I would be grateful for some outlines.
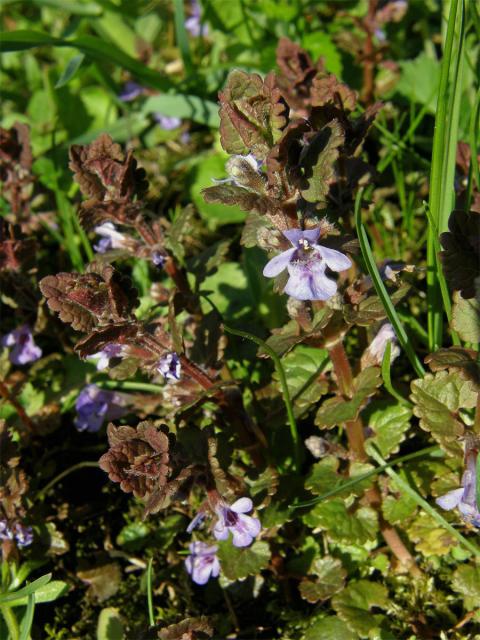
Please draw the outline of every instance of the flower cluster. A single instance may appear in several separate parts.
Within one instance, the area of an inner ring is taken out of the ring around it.
[[[246,515],[253,510],[253,504],[250,498],[244,497],[237,500],[231,505],[227,504],[222,498],[217,500],[214,509],[216,520],[213,527],[213,535],[218,540],[226,540],[232,533],[232,544],[237,547],[248,547],[261,532],[261,524],[258,518]],[[196,541],[190,544],[190,555],[185,562],[185,566],[193,581],[200,585],[205,584],[210,577],[217,577],[221,568],[216,554],[218,546]],[[200,512],[191,522],[187,529],[189,533],[198,526],[204,518],[204,513]]]
[[[19,548],[23,548],[32,544],[33,540],[33,532],[32,527],[23,525],[18,522],[15,523],[10,527],[5,519],[0,520],[0,540],[14,540]]]

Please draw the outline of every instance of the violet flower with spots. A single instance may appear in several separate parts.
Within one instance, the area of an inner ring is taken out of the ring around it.
[[[243,497],[237,500],[231,506],[222,501],[216,504],[215,510],[218,519],[214,527],[214,535],[217,540],[226,540],[231,532],[232,533],[234,546],[241,547],[249,546],[252,542],[259,534],[261,530],[261,525],[259,519],[246,515],[244,515],[253,510],[253,504],[250,498]]]
[[[125,353],[126,345],[122,345],[117,343],[109,343],[101,350],[89,356],[87,356],[87,360],[93,360],[98,359],[96,366],[97,370],[100,371],[104,370],[109,367],[111,359],[116,358],[122,357]]]
[[[166,380],[171,382],[180,380],[181,374],[181,365],[180,360],[178,356],[175,352],[171,352],[161,358],[157,365],[157,370]]]
[[[13,347],[9,354],[9,358],[12,363],[16,365],[24,365],[38,360],[42,355],[42,350],[34,341],[32,331],[28,325],[24,324],[3,336],[1,342],[3,347]]]
[[[105,421],[118,419],[127,413],[124,399],[120,394],[106,390],[100,389],[96,384],[88,384],[80,393],[76,401],[77,416],[74,423],[78,431],[97,432]]]
[[[205,585],[211,577],[218,577],[220,570],[220,565],[216,553],[219,548],[215,545],[208,545],[206,542],[196,541],[189,545],[191,555],[185,560],[185,566],[192,579],[197,585]]]
[[[153,114],[153,118],[160,126],[163,130],[170,131],[176,129],[180,126],[182,122],[180,118],[177,117],[164,115],[158,112]]]
[[[163,268],[165,264],[166,259],[167,258],[158,251],[153,251],[151,255],[151,258],[154,265],[159,268]]]
[[[270,278],[277,276],[287,268],[289,276],[284,292],[296,300],[326,300],[332,297],[337,291],[337,283],[326,275],[326,267],[335,272],[340,272],[350,268],[352,264],[349,258],[341,252],[316,243],[320,234],[320,228],[308,230],[292,229],[282,232],[294,247],[283,252],[269,261],[263,271],[263,275]]]
[[[476,473],[476,466],[478,451],[475,449],[467,449],[465,456],[465,471],[462,478],[461,487],[450,491],[436,499],[436,503],[444,510],[452,510],[456,507],[460,513],[462,519],[466,522],[476,527],[480,528],[480,515],[476,491],[477,476]]]

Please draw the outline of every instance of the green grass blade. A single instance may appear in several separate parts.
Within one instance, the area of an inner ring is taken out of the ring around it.
[[[20,640],[29,640],[31,628],[33,623],[34,612],[35,606],[35,593],[31,593],[28,597],[27,607],[23,618],[21,623],[20,632]]]
[[[388,318],[394,329],[398,340],[402,348],[405,352],[418,376],[423,377],[425,373],[424,369],[406,332],[386,289],[379,272],[369,243],[365,228],[361,220],[361,201],[364,189],[360,189],[357,194],[355,205],[355,222],[362,254],[376,291],[381,300]]]
[[[150,558],[148,562],[147,571],[147,603],[148,609],[149,623],[150,627],[155,627],[155,621],[153,607],[153,599],[152,576],[152,572],[153,558]]]
[[[18,600],[24,597],[26,597],[33,593],[40,588],[44,586],[50,582],[52,576],[53,575],[49,573],[37,579],[23,588],[11,593],[0,593],[0,603],[1,605]]]
[[[0,52],[21,51],[40,46],[54,46],[75,48],[82,52],[92,60],[101,63],[110,63],[120,67],[130,72],[138,82],[162,91],[167,91],[173,88],[173,83],[156,71],[147,67],[121,50],[112,43],[90,35],[83,35],[70,40],[57,38],[41,32],[26,30],[6,32],[0,33]]]
[[[308,501],[288,505],[292,508],[299,508],[312,506],[355,486],[360,483],[372,477],[374,477],[382,473],[388,468],[416,458],[430,455],[434,455],[442,451],[438,446],[436,445],[408,454],[385,463],[371,471],[339,485],[321,495]]]
[[[447,229],[449,216],[453,207],[454,189],[453,185],[461,92],[463,62],[464,28],[464,0],[452,0],[447,28],[444,53],[441,65],[441,72],[435,121],[430,179],[429,207],[438,229],[441,232]],[[432,352],[442,345],[443,319],[440,288],[438,274],[439,268],[435,247],[434,230],[429,223],[427,245],[427,287],[429,347]]]
[[[395,390],[392,384],[390,372],[391,364],[390,365],[391,351],[391,342],[387,342],[382,362],[381,370],[385,389],[397,400],[404,406],[409,407],[413,405],[399,393]]]
[[[174,19],[176,38],[178,46],[180,50],[186,72],[189,74],[193,71],[193,66],[191,57],[188,37],[185,25],[185,21],[184,0],[173,0],[174,12]]]
[[[480,548],[468,540],[448,522],[404,480],[389,466],[385,468],[385,472],[391,477],[394,483],[400,491],[408,495],[429,515],[443,528],[447,530],[463,547],[478,557],[480,557]],[[368,453],[379,465],[384,466],[386,462],[374,446],[372,445],[366,447]]]
[[[212,128],[218,128],[220,124],[220,119],[218,113],[218,104],[193,95],[181,94],[174,95],[170,94],[164,94],[164,95],[148,97],[142,107],[142,113],[149,114],[157,111],[167,116],[175,116],[180,118],[189,119]]]

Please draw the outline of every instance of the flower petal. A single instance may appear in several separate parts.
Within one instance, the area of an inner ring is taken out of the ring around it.
[[[241,515],[239,518],[243,528],[246,529],[251,536],[254,537],[258,536],[261,530],[261,524],[259,519],[249,516],[245,515]]]
[[[337,286],[336,282],[325,275],[325,264],[321,264],[315,263],[312,267],[312,287],[315,297],[311,298],[313,300],[326,300],[332,297],[337,292]]]
[[[245,547],[250,545],[253,539],[251,535],[247,531],[243,529],[239,530],[239,529],[232,528],[231,531],[232,531],[233,539],[232,541],[234,546],[239,547]]]
[[[224,524],[222,521],[218,520],[213,530],[214,537],[218,540],[226,540],[228,537],[228,529]]]
[[[309,243],[314,244],[317,240],[320,234],[320,228],[307,230],[295,229],[290,229],[283,232],[283,235],[290,241],[293,246],[297,248],[300,240],[304,239],[308,241]]]
[[[320,254],[323,259],[327,265],[331,270],[339,272],[348,269],[352,266],[351,260],[344,254],[336,250],[328,248],[324,246],[318,244],[313,246]]]
[[[458,506],[461,501],[463,496],[464,490],[463,488],[459,488],[448,492],[442,496],[438,497],[436,500],[436,502],[442,509],[449,510],[453,509]]]
[[[283,270],[287,268],[296,250],[297,249],[292,248],[281,253],[270,260],[265,266],[263,271],[263,275],[270,278],[274,277],[281,273]]]
[[[220,565],[219,561],[217,557],[215,557],[212,564],[212,569],[211,576],[214,577],[218,577],[218,576],[220,572]]]
[[[194,582],[199,585],[203,585],[207,583],[211,575],[212,571],[212,563],[203,559],[199,558],[194,560],[193,566],[193,570],[191,575]]]
[[[306,266],[299,263],[295,264],[290,263],[288,269],[290,276],[284,289],[284,293],[298,300],[310,300],[315,299],[315,293],[312,288],[313,281],[311,272]]]
[[[231,510],[237,513],[242,514],[250,512],[253,508],[253,504],[251,499],[247,497],[243,497],[234,502],[230,507]]]

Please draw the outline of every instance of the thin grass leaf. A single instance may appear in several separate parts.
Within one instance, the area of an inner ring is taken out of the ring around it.
[[[459,0],[452,0],[447,28],[444,54],[441,65],[441,72],[435,121],[430,180],[429,207],[440,233],[448,228],[448,218],[452,209],[454,193],[453,181],[454,177],[460,101],[465,29],[464,28],[464,0],[460,0],[460,12],[458,12]],[[443,329],[441,297],[439,278],[439,263],[435,248],[434,229],[429,224],[427,244],[427,286],[429,347],[432,352],[441,346]]]
[[[467,194],[467,202],[466,209],[470,211],[472,196],[473,186],[476,185],[477,190],[480,189],[480,172],[477,151],[479,147],[478,142],[479,125],[480,105],[480,92],[478,92],[476,98],[473,110],[472,110],[469,127],[469,142],[471,153],[471,157],[468,181]]]
[[[203,124],[212,128],[219,128],[220,122],[217,104],[199,97],[186,94],[165,94],[160,96],[153,96],[147,99],[142,107],[142,113],[147,114],[159,112],[167,116],[172,116],[184,119],[189,119],[198,123]]]
[[[391,366],[390,362],[391,354],[391,342],[387,342],[382,362],[381,370],[385,389],[397,400],[404,406],[409,407],[413,405],[399,393],[395,390],[392,384],[391,379],[390,370]]]
[[[153,609],[153,599],[152,576],[152,572],[153,558],[150,558],[148,562],[147,571],[147,603],[148,607],[149,623],[150,627],[155,627],[155,621]]]
[[[35,593],[31,593],[28,597],[27,607],[22,620],[20,630],[20,640],[28,640],[30,636],[31,626],[32,628],[34,614],[35,604]]]
[[[60,88],[67,84],[70,80],[76,73],[80,67],[82,63],[86,56],[82,53],[77,55],[70,59],[57,82],[54,87],[56,89]]]
[[[90,35],[85,35],[69,40],[54,37],[44,33],[30,30],[17,30],[19,31],[4,32],[0,33],[0,52],[21,51],[41,46],[52,46],[76,48],[91,59],[99,63],[110,63],[118,66],[130,72],[142,84],[155,88],[161,91],[167,91],[173,88],[173,84],[170,80],[154,70],[149,68],[122,51],[112,43]]]
[[[390,461],[370,471],[344,483],[321,495],[311,500],[299,503],[295,503],[288,506],[292,509],[312,506],[355,486],[361,483],[365,480],[380,474],[388,468],[416,458],[430,455],[434,456],[442,453],[441,448],[435,445],[413,453],[405,455]]]
[[[0,604],[4,604],[15,601],[28,596],[36,591],[50,582],[52,576],[51,572],[37,579],[23,588],[15,592],[11,593],[0,593]]]
[[[389,466],[385,468],[386,473],[390,476],[399,490],[408,495],[428,514],[442,527],[448,531],[463,547],[478,557],[480,557],[480,548],[468,540],[448,522],[404,480]],[[367,452],[379,465],[384,466],[386,463],[374,445],[366,443]]]
[[[402,348],[405,352],[418,376],[423,377],[425,373],[424,369],[404,328],[402,324],[395,308],[389,296],[377,267],[368,239],[364,226],[361,220],[361,201],[364,189],[360,189],[357,194],[355,204],[355,222],[362,254],[376,291],[381,300],[388,318],[394,329],[399,342]]]
[[[30,0],[30,4],[40,7],[46,7],[56,9],[68,14],[83,16],[88,16],[93,17],[102,15],[103,9],[95,2],[89,2],[85,3],[75,2],[70,2],[67,0]],[[24,0],[0,0],[0,7],[10,6],[16,4],[21,4]]]
[[[191,57],[188,37],[185,25],[185,21],[184,0],[173,0],[175,30],[177,43],[180,50],[186,72],[189,74],[193,71],[193,66]]]

